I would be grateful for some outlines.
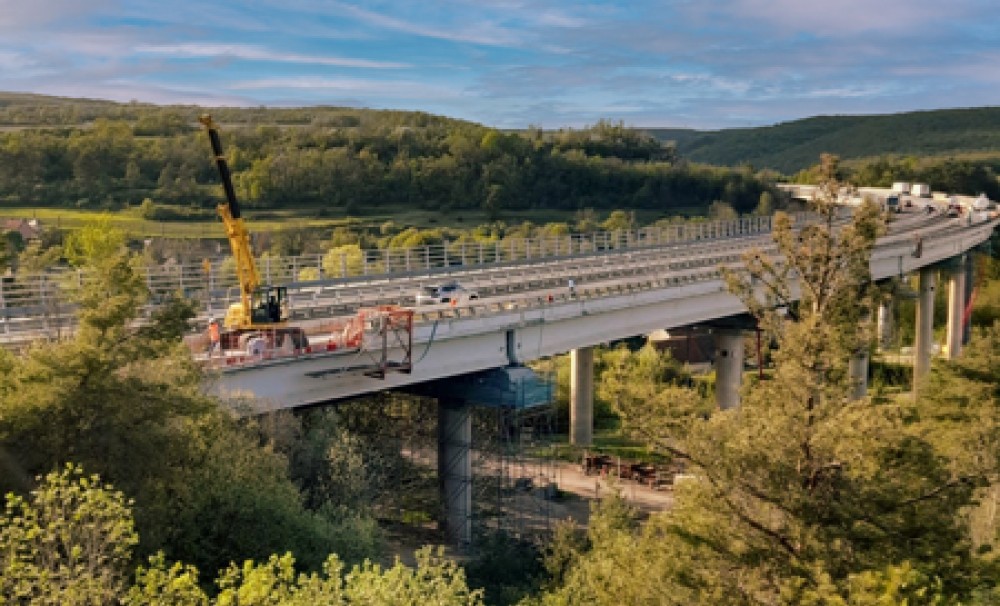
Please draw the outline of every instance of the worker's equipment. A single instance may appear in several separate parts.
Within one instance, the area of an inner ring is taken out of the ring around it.
[[[252,251],[249,234],[242,217],[232,181],[230,170],[223,154],[219,130],[209,114],[205,114],[198,119],[206,128],[225,193],[226,202],[217,205],[217,211],[223,222],[236,265],[236,271],[240,289],[240,301],[229,306],[224,320],[225,332],[221,335],[222,348],[244,350],[252,339],[263,338],[269,347],[281,347],[286,345],[286,339],[290,339],[292,347],[299,349],[306,347],[307,339],[302,328],[286,325],[289,318],[289,303],[286,287],[261,285]]]

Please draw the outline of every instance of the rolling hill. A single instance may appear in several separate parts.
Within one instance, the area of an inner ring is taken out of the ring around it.
[[[674,141],[680,155],[693,161],[722,166],[735,166],[748,163],[757,168],[770,168],[788,174],[816,164],[822,152],[836,153],[844,159],[864,158],[885,155],[946,156],[988,152],[1000,152],[1000,107],[986,107],[912,112],[886,115],[818,116],[765,127],[701,131],[687,129],[647,128],[641,129],[663,141]]]

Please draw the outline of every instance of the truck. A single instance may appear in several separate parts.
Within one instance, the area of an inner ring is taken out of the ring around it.
[[[305,348],[309,343],[302,328],[289,325],[289,300],[286,286],[262,285],[250,241],[250,235],[242,216],[241,209],[236,196],[229,167],[224,155],[218,128],[209,114],[204,114],[198,118],[206,129],[225,195],[225,201],[217,205],[217,211],[223,223],[235,262],[240,291],[240,300],[230,305],[226,312],[220,337],[222,349],[255,350],[263,344],[266,348],[278,348],[290,345],[295,349]]]
[[[898,213],[902,211],[900,203],[900,197],[897,195],[890,195],[885,197],[884,203],[884,207],[886,211]]]
[[[912,195],[924,198],[928,198],[932,196],[930,185],[925,183],[913,183],[910,192]]]
[[[892,192],[899,194],[907,194],[911,193],[911,186],[909,182],[894,182],[892,186]]]

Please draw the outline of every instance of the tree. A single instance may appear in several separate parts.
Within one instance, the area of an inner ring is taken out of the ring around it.
[[[354,563],[377,552],[378,532],[369,516],[306,510],[298,490],[288,477],[287,460],[261,445],[257,433],[242,426],[219,402],[204,395],[202,370],[181,340],[192,312],[190,302],[175,299],[157,309],[140,329],[133,325],[147,294],[134,257],[121,248],[104,243],[116,241],[114,235],[85,233],[75,237],[83,280],[73,295],[80,304],[79,329],[73,338],[52,344],[37,344],[19,357],[0,352],[0,485],[0,489],[25,492],[32,476],[72,461],[101,474],[136,502],[135,518],[144,540],[140,551],[147,555],[161,548],[171,557],[180,557],[205,570],[218,570],[232,561],[295,549],[304,566],[318,568],[331,551],[339,551],[345,560]]]
[[[731,204],[727,202],[716,200],[709,205],[708,213],[708,217],[715,220],[731,220],[737,218],[738,214]]]
[[[4,511],[0,516],[0,595],[19,603],[60,604],[107,604],[123,593],[128,578],[132,549],[138,541],[127,499],[121,493],[102,483],[98,476],[86,476],[80,467],[69,464],[61,471],[49,473],[26,499],[9,493]]]
[[[775,238],[780,254],[771,260],[758,251],[745,258],[747,272],[728,276],[731,287],[779,344],[774,378],[745,388],[740,408],[700,417],[695,413],[697,394],[676,394],[669,398],[624,399],[623,420],[627,431],[662,452],[686,460],[694,479],[677,486],[674,510],[650,520],[639,532],[611,533],[605,543],[630,547],[596,547],[578,560],[581,573],[553,593],[554,603],[588,601],[570,598],[583,577],[589,587],[611,586],[616,601],[641,602],[658,595],[662,604],[842,604],[852,597],[856,576],[909,566],[925,579],[940,579],[942,594],[966,598],[978,580],[966,526],[960,512],[972,502],[972,483],[951,470],[945,457],[909,422],[911,411],[895,401],[851,400],[846,362],[868,339],[873,288],[868,275],[868,258],[881,227],[879,211],[871,205],[858,209],[850,226],[837,225],[832,197],[823,197],[814,207],[818,220],[801,228],[780,212],[775,218]],[[655,579],[649,591],[624,589],[610,578]],[[827,193],[836,191],[834,158],[824,158]]]
[[[10,266],[11,262],[14,257],[13,247],[11,244],[6,232],[0,232],[0,272],[5,273]]]
[[[136,571],[134,584],[129,587],[132,551],[138,542],[129,502],[122,493],[101,482],[99,476],[86,476],[80,467],[70,464],[61,471],[48,474],[26,499],[9,494],[0,521],[0,597],[13,603],[87,605],[107,604],[185,606],[348,604],[439,604],[443,606],[481,606],[483,592],[469,590],[463,570],[453,561],[445,558],[442,550],[423,549],[416,553],[416,568],[406,567],[398,561],[388,569],[366,561],[346,571],[342,560],[334,555],[325,558],[321,573],[298,573],[292,554],[263,556],[261,565],[247,559],[242,565],[229,564],[216,581],[220,593],[211,599],[199,585],[197,568],[181,562],[169,563],[163,553],[156,553]]]
[[[602,228],[609,231],[625,230],[632,229],[635,224],[635,220],[634,213],[630,213],[620,210],[614,210],[609,215],[607,219],[600,224]]]
[[[765,191],[760,194],[760,196],[758,204],[752,213],[759,216],[770,216],[775,211],[774,196],[769,191]]]
[[[322,263],[324,276],[337,277],[360,275],[364,268],[364,251],[356,244],[348,244],[343,246],[333,247],[324,255]]]

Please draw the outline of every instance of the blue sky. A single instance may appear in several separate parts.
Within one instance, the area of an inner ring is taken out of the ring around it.
[[[636,126],[715,128],[764,125],[819,114],[888,113],[919,109],[1000,105],[1000,37],[994,0],[659,0],[606,1],[434,0],[353,1],[271,0],[228,2],[182,0],[0,0],[0,90],[159,103],[291,106],[324,104],[426,111],[500,127],[580,127],[604,118]]]

